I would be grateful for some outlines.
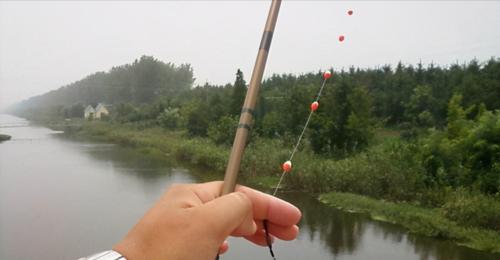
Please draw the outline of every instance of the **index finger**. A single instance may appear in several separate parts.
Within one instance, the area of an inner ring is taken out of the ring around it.
[[[301,217],[301,213],[299,209],[293,205],[285,201],[270,195],[244,186],[238,185],[235,191],[243,192],[251,200],[253,209],[254,219],[259,220],[263,220],[265,219],[277,225],[284,226],[292,226],[298,223]],[[211,182],[194,185],[194,191],[202,203],[205,203],[219,196],[222,188],[223,182],[221,181],[214,181],[216,182]]]

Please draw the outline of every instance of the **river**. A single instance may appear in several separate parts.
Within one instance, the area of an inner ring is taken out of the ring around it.
[[[107,249],[124,236],[128,230],[171,184],[197,182],[201,173],[146,157],[133,150],[110,144],[77,141],[66,138],[62,134],[40,126],[33,125],[24,119],[0,114],[0,133],[12,135],[12,140],[0,144],[0,260],[29,259],[74,259]],[[409,234],[399,226],[370,220],[364,215],[344,212],[324,206],[307,194],[290,193],[278,195],[298,206],[303,212],[300,235],[296,240],[290,242],[278,241],[274,245],[278,259],[340,259],[344,260],[371,259],[395,260],[400,259],[438,259],[500,259],[500,255],[482,252],[458,246],[450,242]],[[230,251],[220,259],[271,259],[266,249],[252,245],[241,239],[230,238]]]

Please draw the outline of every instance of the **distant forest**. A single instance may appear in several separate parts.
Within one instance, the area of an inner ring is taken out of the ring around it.
[[[135,60],[133,63],[111,68],[108,72],[98,72],[88,76],[80,80],[39,96],[33,97],[14,106],[11,110],[16,111],[32,111],[36,117],[36,111],[40,109],[45,110],[66,108],[76,105],[84,105],[100,103],[100,102],[108,104],[129,103],[139,104],[153,102],[157,96],[171,96],[191,88],[194,81],[192,67],[188,64],[184,64],[177,66],[171,63],[165,63],[151,57],[146,56],[142,56],[139,60]]]
[[[474,117],[481,109],[493,111],[500,108],[500,60],[493,58],[484,62],[474,60],[468,63],[451,65],[446,67],[434,65],[404,65],[400,62],[396,67],[386,66],[370,69],[350,68],[346,70],[332,70],[334,75],[327,85],[320,103],[320,108],[313,121],[313,130],[319,134],[344,135],[340,140],[353,139],[348,146],[361,145],[369,140],[369,133],[362,133],[357,130],[373,126],[384,127],[444,127],[447,122],[448,103],[454,95],[461,95],[460,105],[467,109],[469,117]],[[176,65],[163,62],[149,56],[144,56],[130,64],[114,67],[109,72],[99,72],[88,76],[83,79],[42,95],[31,98],[12,107],[11,112],[33,119],[83,117],[83,107],[90,104],[95,105],[101,102],[112,106],[113,118],[124,121],[151,121],[173,128],[187,128],[191,134],[204,136],[208,134],[209,123],[223,120],[227,123],[239,114],[246,90],[246,83],[242,72],[238,70],[234,83],[221,86],[207,84],[194,87],[193,70],[189,64]],[[259,134],[270,137],[296,134],[308,112],[308,108],[322,82],[321,72],[296,75],[288,74],[274,75],[264,80],[258,104],[255,126]],[[340,145],[346,145],[344,141],[337,143],[333,140],[316,140],[331,147],[321,147],[322,150],[329,150]]]

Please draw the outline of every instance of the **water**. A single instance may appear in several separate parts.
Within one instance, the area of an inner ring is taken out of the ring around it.
[[[129,229],[164,191],[171,183],[183,183],[196,182],[200,173],[192,174],[189,170],[146,157],[134,151],[109,144],[76,141],[65,138],[61,134],[42,127],[31,125],[26,120],[0,114],[0,133],[12,135],[12,140],[0,144],[0,259],[76,259],[109,248],[124,236]],[[395,225],[371,221],[363,215],[348,213],[326,207],[307,194],[279,194],[284,198],[299,206],[304,214],[299,238],[291,242],[276,241],[275,251],[279,259],[440,259],[500,259],[499,255],[489,254],[457,246],[449,242],[411,235]],[[270,259],[266,249],[252,245],[241,239],[230,238],[230,251],[221,259]]]

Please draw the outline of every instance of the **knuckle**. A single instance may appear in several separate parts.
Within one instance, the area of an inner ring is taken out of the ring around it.
[[[247,207],[251,207],[252,204],[250,198],[249,200],[248,196],[241,192],[236,192],[232,193],[232,197],[233,195],[235,199],[239,201],[238,202]]]

